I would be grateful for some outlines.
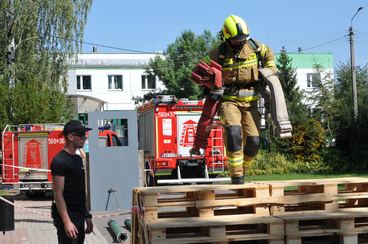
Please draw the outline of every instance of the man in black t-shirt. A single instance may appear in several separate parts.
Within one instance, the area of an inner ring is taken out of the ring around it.
[[[59,152],[53,159],[50,167],[53,177],[53,191],[56,207],[53,214],[54,224],[57,229],[58,240],[59,244],[84,243],[85,235],[91,233],[93,229],[92,217],[86,206],[85,177],[85,171],[82,159],[75,151],[83,147],[85,140],[85,133],[91,129],[83,126],[79,120],[70,120],[64,127],[63,132],[65,139],[65,144],[64,149]],[[85,222],[87,226],[85,230]]]

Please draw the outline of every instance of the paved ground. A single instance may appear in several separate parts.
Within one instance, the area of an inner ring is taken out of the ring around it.
[[[4,235],[0,232],[0,244],[57,244],[56,228],[53,225],[51,217],[27,211],[20,208],[15,208],[15,231],[8,232]],[[92,234],[86,236],[85,244],[103,244],[118,243],[114,237],[107,223],[111,219],[116,220],[122,227],[125,219],[131,216],[101,217],[102,218],[97,217],[101,214],[108,214],[108,212],[93,212],[94,217],[93,221],[95,226],[94,231],[96,235]],[[15,204],[23,206],[44,214],[50,214],[51,199],[35,200],[30,200],[21,195],[16,197]]]

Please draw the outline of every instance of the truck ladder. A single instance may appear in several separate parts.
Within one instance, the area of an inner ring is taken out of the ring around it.
[[[219,173],[224,172],[224,166],[223,145],[222,128],[215,128],[211,130],[212,136],[211,140],[212,144],[211,154],[212,164],[212,172],[215,173]],[[217,160],[220,158],[222,160]]]
[[[16,175],[15,170],[16,170],[15,166],[15,149],[14,140],[15,134],[13,133],[10,140],[8,136],[5,136],[5,132],[9,131],[9,130],[8,126],[6,126],[2,134],[2,158],[3,180],[9,179],[10,178],[6,177],[8,172],[11,172],[11,176],[10,179],[14,179]],[[11,143],[11,148],[5,148],[6,143]],[[7,157],[8,153],[6,152],[11,151],[12,158],[9,158]],[[6,167],[6,165],[13,166],[11,167]],[[11,161],[11,164],[9,164],[9,161]]]

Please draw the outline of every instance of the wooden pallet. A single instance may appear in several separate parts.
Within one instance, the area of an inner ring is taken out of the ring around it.
[[[284,243],[284,225],[282,220],[271,216],[255,217],[249,217],[240,218],[235,215],[231,216],[219,216],[199,218],[159,219],[148,224],[147,225],[149,236],[149,243],[156,244],[161,244],[176,243],[180,244],[195,243],[229,243],[232,241],[246,241],[265,240],[269,243],[275,244]]]
[[[132,192],[132,209],[135,208],[136,210],[137,211],[132,211],[131,216],[132,221],[131,230],[131,242],[134,244],[139,244],[144,243],[144,235],[141,234],[143,233],[142,228],[143,226],[140,225],[140,214],[141,213],[137,212],[138,207],[137,188],[134,188]]]
[[[181,243],[270,243],[274,244],[283,243],[293,244],[300,243],[306,244],[329,243],[338,244],[368,243],[368,178],[343,178],[341,179],[306,180],[255,182],[242,185],[192,185],[143,188],[136,188],[133,192],[133,206],[137,206],[141,211],[132,214],[132,244]]]
[[[139,214],[135,213],[132,214],[133,224],[137,230],[132,239],[133,243],[150,243],[150,235],[147,229],[147,225],[162,219],[168,223],[171,221],[185,221],[189,219],[196,222],[204,218],[214,218],[218,216],[221,218],[228,216],[235,216],[235,218],[247,218],[253,216],[269,216],[269,210],[267,202],[269,198],[269,186],[250,183],[242,185],[195,185],[136,188],[133,193],[133,206],[137,206],[142,210]]]
[[[327,212],[333,212],[342,210],[368,207],[368,178],[352,177],[353,178],[332,179],[310,180],[271,181],[259,182],[255,182],[258,184],[264,184],[270,186],[270,195],[274,203],[270,207],[270,214],[274,216],[279,216],[290,212],[303,214],[305,212],[318,212],[322,213]]]
[[[269,190],[268,186],[254,184],[250,184],[240,185],[204,185],[180,186],[141,188],[137,189],[138,199],[138,204],[144,208],[143,218],[146,224],[154,220],[164,218],[183,218],[198,217],[198,218],[228,215],[238,215],[236,216],[247,215],[268,216],[269,212],[268,205],[265,203],[269,197]]]
[[[357,209],[359,212],[359,209],[368,208],[368,178],[361,178],[355,177],[357,178],[349,178],[344,180],[343,182],[339,183],[338,194],[334,196],[336,198],[334,199],[338,204],[339,210],[352,210]]]
[[[330,242],[325,240],[325,243],[336,243],[334,237],[338,236],[339,241],[337,243],[354,244],[358,244],[359,235],[368,234],[368,208],[364,209],[352,210],[327,213],[319,213],[297,214],[293,213],[289,214],[285,214],[279,218],[283,220],[285,224],[285,239],[288,244],[306,243],[308,239],[326,237],[324,238],[334,240]]]

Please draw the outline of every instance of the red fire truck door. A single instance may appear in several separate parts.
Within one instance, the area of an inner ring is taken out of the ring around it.
[[[24,168],[20,168],[20,180],[47,180],[47,172],[43,171],[37,171],[37,169],[48,170],[48,133],[40,133],[24,134],[20,133],[18,137],[19,143],[18,151],[19,159],[19,166]]]
[[[195,136],[197,125],[198,122],[201,114],[192,112],[193,113],[187,113],[177,114],[177,125],[178,131],[177,129],[179,142],[178,145],[178,154],[182,155],[183,156],[190,156],[189,150],[190,152],[190,150],[193,146]]]

